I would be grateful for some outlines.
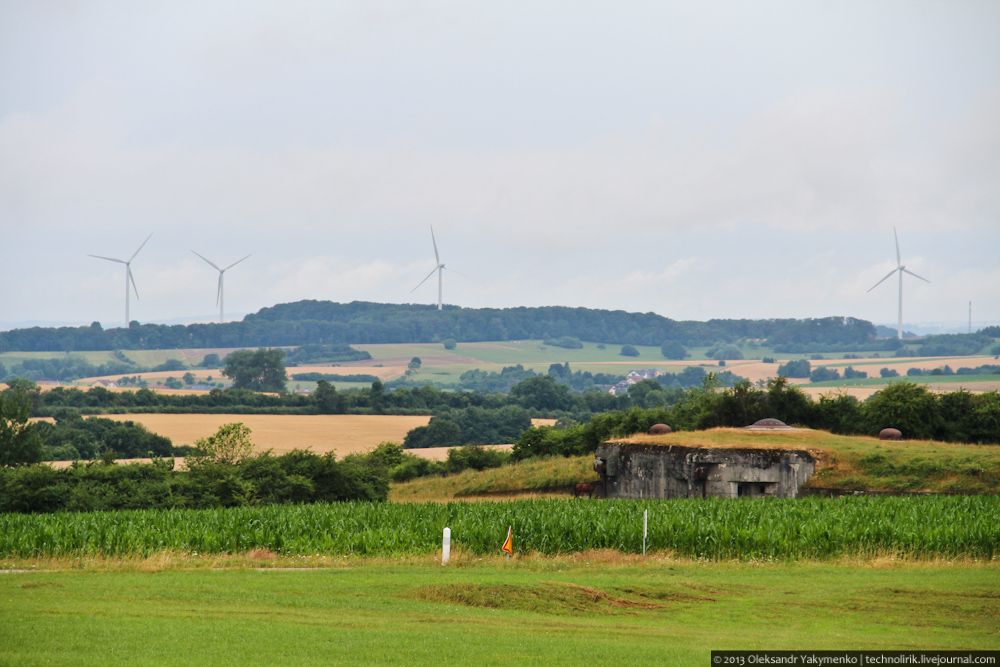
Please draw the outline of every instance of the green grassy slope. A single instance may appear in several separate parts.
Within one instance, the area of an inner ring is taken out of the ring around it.
[[[996,648],[996,619],[1000,614],[1000,568],[994,565],[895,565],[887,567],[802,564],[751,565],[703,564],[653,559],[608,560],[596,553],[573,560],[459,562],[445,569],[434,563],[364,564],[310,571],[58,571],[2,575],[0,579],[0,663],[23,665],[102,665],[114,664],[215,665],[517,664],[576,665],[593,663],[596,656],[614,656],[615,664],[705,665],[711,649]]]

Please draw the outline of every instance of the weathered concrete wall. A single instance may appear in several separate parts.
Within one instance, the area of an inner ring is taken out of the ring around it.
[[[814,459],[808,452],[797,450],[725,449],[606,443],[597,449],[594,467],[601,476],[598,490],[602,496],[615,498],[736,497],[797,497],[800,488],[816,469]]]

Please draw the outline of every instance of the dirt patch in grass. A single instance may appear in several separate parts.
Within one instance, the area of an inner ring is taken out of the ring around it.
[[[491,609],[502,609],[566,615],[577,615],[619,613],[662,609],[666,597],[656,598],[651,595],[637,595],[638,599],[622,596],[625,592],[612,594],[593,588],[567,583],[552,582],[535,585],[490,584],[455,584],[426,586],[416,590],[416,596],[425,600]]]

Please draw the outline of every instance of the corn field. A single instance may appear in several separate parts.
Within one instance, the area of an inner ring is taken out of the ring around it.
[[[0,557],[23,558],[50,556],[147,556],[163,550],[203,553],[237,553],[266,548],[283,555],[330,555],[385,556],[431,554],[439,550],[442,528],[451,526],[453,547],[476,554],[498,553],[508,525],[513,525],[515,551],[556,554],[606,548],[632,554],[642,551],[642,513],[649,510],[649,549],[669,551],[681,556],[711,559],[811,559],[892,554],[913,558],[954,557],[989,559],[1000,557],[1000,496],[929,496],[925,497],[871,497],[735,500],[726,499],[647,501],[524,500],[492,503],[412,504],[366,503],[287,505],[200,510],[149,510],[0,516]]]

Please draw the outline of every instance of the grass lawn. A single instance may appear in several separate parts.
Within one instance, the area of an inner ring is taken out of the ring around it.
[[[23,665],[106,665],[110,664],[211,665],[507,664],[540,665],[621,664],[706,665],[710,649],[996,649],[1000,599],[1000,567],[995,563],[766,564],[701,563],[590,552],[573,558],[513,560],[458,558],[446,569],[430,561],[352,561],[338,567],[306,570],[256,569],[92,569],[0,574],[0,663]]]

